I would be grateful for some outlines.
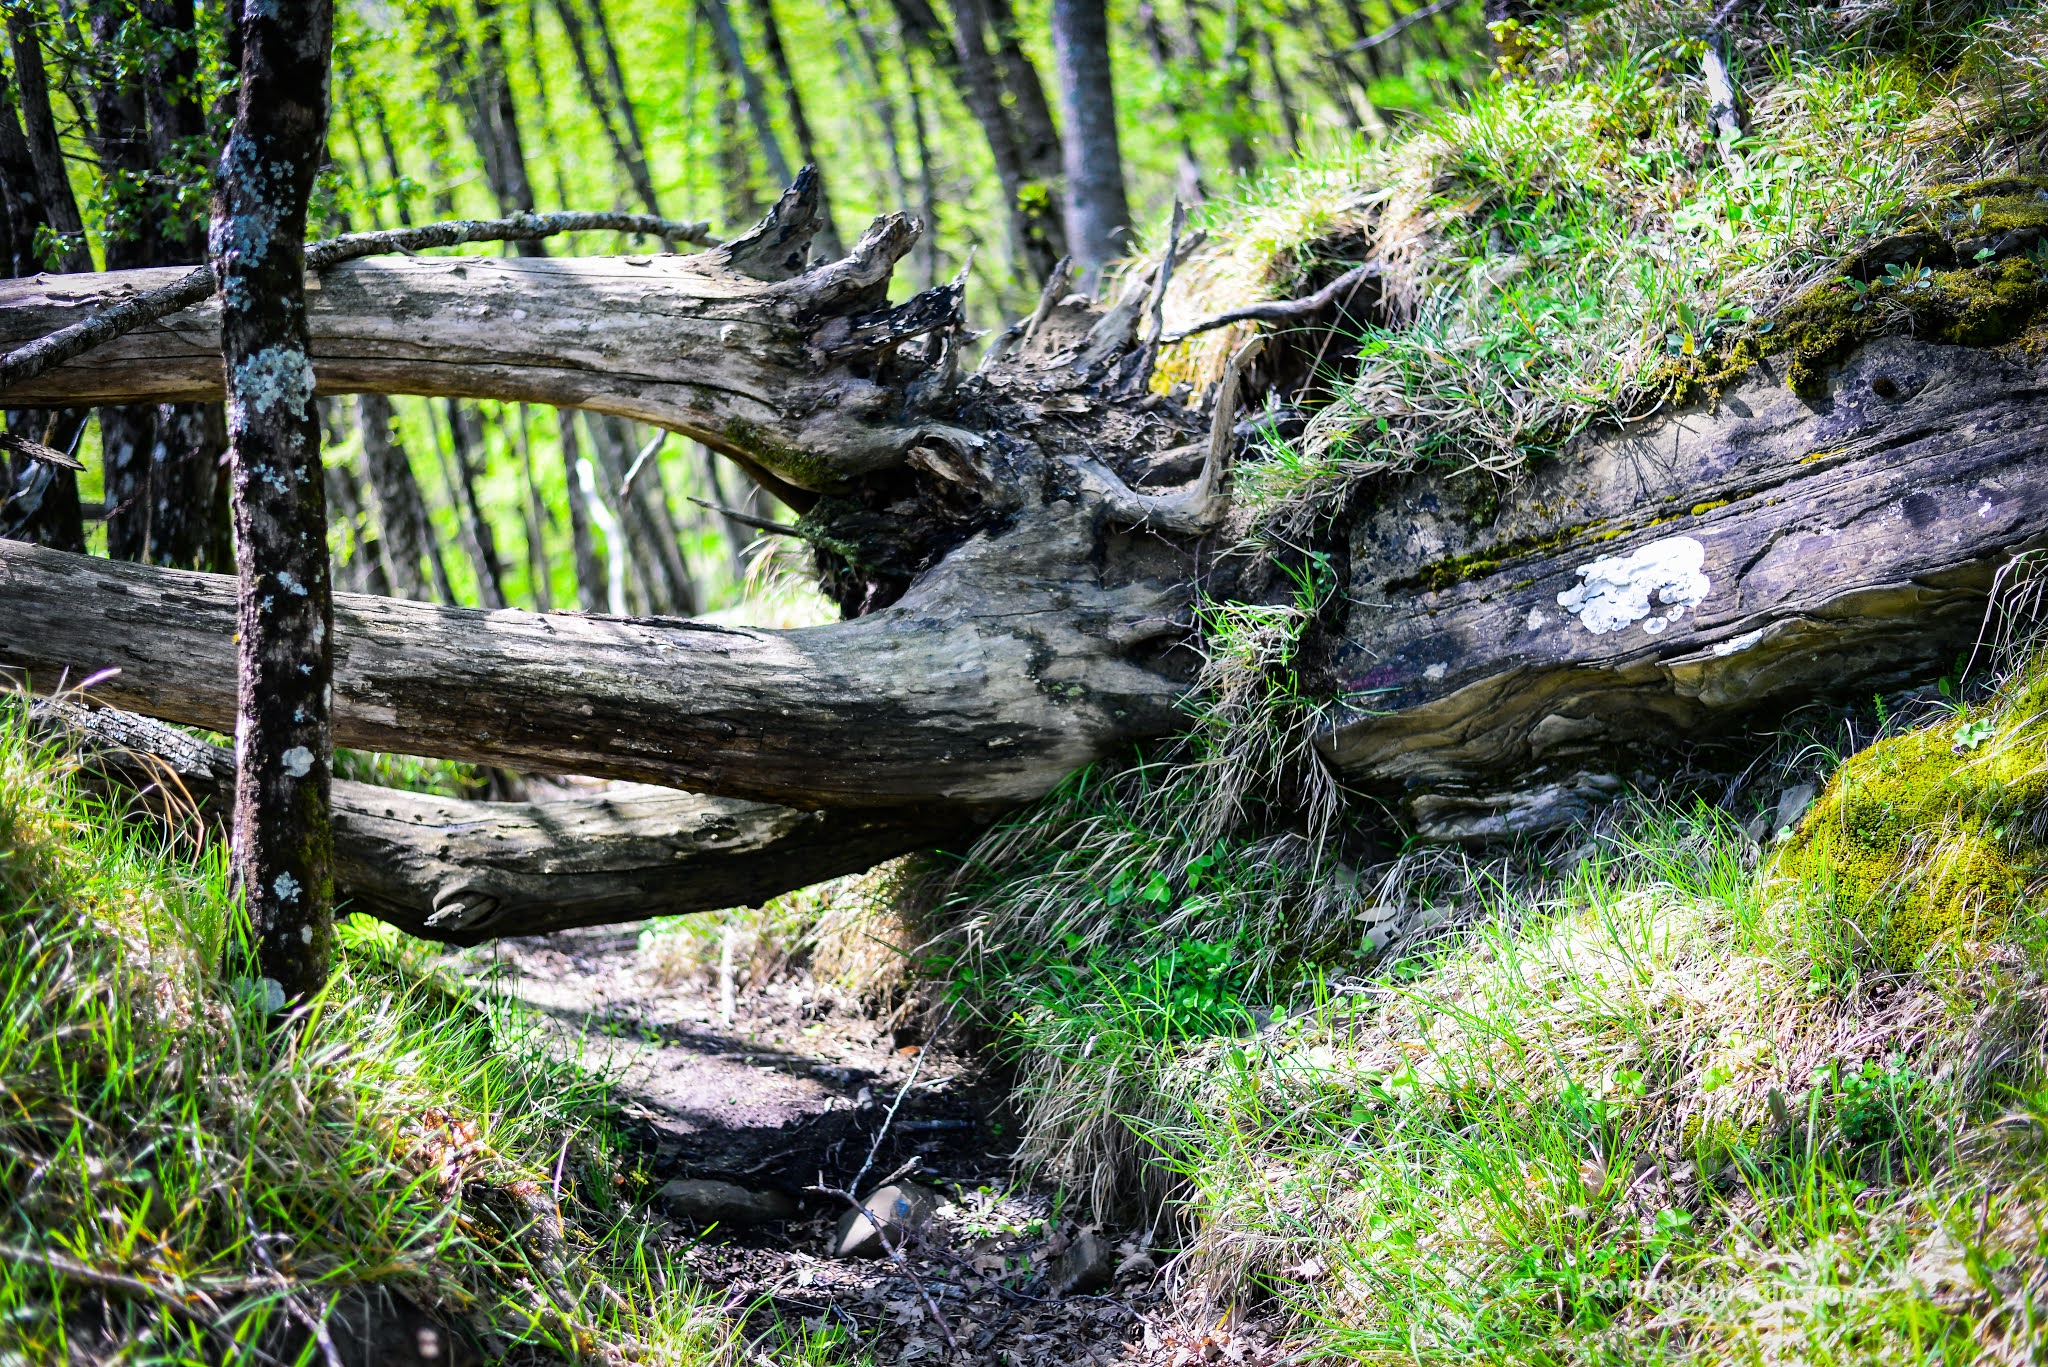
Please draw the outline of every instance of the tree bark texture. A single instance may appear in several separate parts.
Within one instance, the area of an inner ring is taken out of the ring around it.
[[[337,910],[364,912],[417,936],[457,944],[649,917],[757,904],[786,890],[854,872],[945,838],[944,828],[888,813],[820,813],[624,784],[598,795],[543,802],[481,802],[422,795],[338,778],[331,786]],[[38,699],[31,718],[40,734],[71,745],[86,758],[89,773],[112,781],[156,815],[183,826],[195,814],[209,833],[225,822],[235,777],[230,751],[148,718],[68,700]]]
[[[233,469],[231,502],[237,539],[234,866],[257,943],[258,967],[290,1000],[312,994],[324,983],[331,950],[330,699],[333,624],[320,444],[304,304],[306,206],[325,148],[331,0],[240,0],[232,14],[241,82],[233,128],[221,160],[212,229],[212,261],[220,283],[219,331]]]
[[[644,782],[809,811],[883,813],[939,831],[1042,795],[1077,766],[1186,726],[1179,704],[1193,677],[1191,589],[1258,598],[1258,571],[1218,552],[1217,491],[1240,429],[1234,380],[1207,417],[1129,392],[1145,294],[1107,314],[1052,300],[1019,346],[968,377],[954,361],[960,296],[950,285],[890,309],[877,286],[909,244],[885,219],[848,260],[804,271],[801,193],[739,244],[650,270],[620,262],[407,262],[337,268],[313,295],[314,362],[324,386],[396,387],[402,376],[448,391],[554,403],[568,397],[707,438],[791,502],[850,621],[780,633],[664,619],[489,612],[344,596],[336,604],[335,734],[351,746]],[[2048,530],[2048,368],[2006,354],[1891,337],[1832,362],[1823,399],[1788,393],[1769,361],[1714,402],[1580,438],[1564,456],[1484,494],[1437,474],[1385,479],[1363,490],[1323,545],[1344,579],[1303,660],[1308,693],[1338,700],[1315,740],[1339,778],[1393,802],[1424,835],[1468,840],[1552,827],[1587,809],[1631,770],[1769,726],[1798,705],[1931,678],[1976,639],[1994,575]],[[0,543],[0,664],[30,673],[38,688],[116,668],[97,696],[147,714],[219,728],[231,714],[232,592],[222,581]],[[212,324],[197,313],[39,376],[47,401],[219,380],[183,358]],[[0,286],[0,340],[31,337],[76,313],[85,281]],[[804,410],[762,404],[758,425],[719,416],[740,383]],[[495,309],[528,308],[511,364]],[[561,279],[585,282],[574,304],[547,293]],[[446,284],[456,265],[483,289],[468,296]]]

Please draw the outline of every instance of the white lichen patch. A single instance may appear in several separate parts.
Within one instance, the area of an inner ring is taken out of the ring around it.
[[[300,885],[289,872],[278,874],[273,883],[273,890],[276,897],[282,902],[292,902],[298,899],[300,892]]]
[[[281,405],[293,419],[304,420],[314,391],[314,372],[305,350],[294,346],[276,345],[259,350],[236,365],[230,390],[229,417],[231,430],[244,431],[249,415],[262,415]]]
[[[1678,536],[1652,542],[1625,556],[1603,557],[1577,569],[1581,584],[1559,593],[1556,600],[1594,635],[1604,635],[1641,623],[1647,635],[1657,635],[1706,598],[1712,585],[1704,570],[1704,547],[1693,537]]]
[[[311,770],[314,757],[310,750],[303,746],[294,746],[283,753],[281,760],[288,774],[294,778],[305,778]]]

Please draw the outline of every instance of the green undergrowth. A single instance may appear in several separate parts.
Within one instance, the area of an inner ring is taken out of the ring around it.
[[[277,1030],[216,968],[238,931],[223,858],[121,823],[78,786],[64,756],[28,737],[18,708],[0,713],[0,1248],[0,1363],[322,1361],[310,1324],[342,1327],[380,1296],[427,1314],[490,1361],[723,1361],[723,1330],[670,1258],[655,1254],[628,1203],[638,1179],[613,1134],[603,1083],[544,1051],[534,1023],[508,1002],[435,977],[423,947],[379,926],[344,925],[332,984],[307,1011]]]
[[[1702,802],[1636,800],[1592,833],[1494,865],[1416,852],[1364,874],[1342,862],[1338,837],[1271,836],[1280,803],[1218,833],[1192,825],[1188,769],[1165,760],[1091,773],[988,839],[954,876],[951,982],[1017,1062],[1026,1101],[1021,1155],[1098,1208],[1179,1231],[1182,1304],[1205,1314],[1279,1313],[1307,1359],[1413,1362],[2035,1362],[2048,1296],[2048,929],[2034,886],[2048,686],[2035,665],[1982,702],[1894,732],[1840,762],[1802,823],[1761,847],[1735,816]]]
[[[1522,35],[1527,77],[1503,80],[1384,139],[1276,171],[1238,202],[1210,209],[1212,244],[1190,264],[1170,303],[1182,324],[1253,298],[1283,297],[1355,260],[1378,266],[1376,319],[1321,390],[1329,399],[1299,441],[1279,443],[1238,471],[1239,494],[1285,532],[1330,515],[1342,484],[1376,470],[1439,467],[1510,471],[1592,424],[1706,396],[1771,352],[1789,351],[1792,383],[1814,393],[1828,363],[1860,338],[1889,329],[1982,346],[2018,337],[2040,314],[2042,268],[2024,229],[2039,218],[2033,193],[2048,112],[2048,14],[2035,4],[1781,9],[1739,28],[1731,59],[1749,112],[1749,133],[1726,149],[1709,141],[1700,34],[1714,5],[1621,3],[1578,18],[1539,23]],[[1166,358],[1158,382],[1207,384],[1246,331],[1241,325],[1197,338]],[[1926,242],[1881,265],[1866,253],[1916,234]],[[2019,235],[1988,233],[2004,217],[2024,220]]]
[[[1980,943],[1994,940],[2035,896],[2048,869],[2048,808],[2048,671],[2036,666],[1978,708],[1958,708],[1943,721],[1879,741],[1840,766],[1821,797],[1773,860],[1771,872],[1795,886],[1800,896],[1830,906],[1849,920],[1886,964],[1910,971],[1930,956],[1968,955]]]

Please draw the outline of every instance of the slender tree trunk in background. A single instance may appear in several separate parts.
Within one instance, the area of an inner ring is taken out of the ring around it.
[[[214,268],[220,280],[222,345],[234,470],[232,504],[238,547],[236,788],[233,818],[234,866],[257,942],[258,967],[288,1001],[315,993],[327,978],[331,937],[332,851],[330,826],[332,609],[318,421],[313,408],[304,290],[307,202],[325,150],[331,0],[231,0],[229,39],[241,75],[234,126],[220,164],[213,220]]]
[[[648,213],[660,215],[660,208],[637,134],[637,119],[627,129],[621,122],[632,118],[630,101],[619,91],[608,90],[592,59],[582,17],[575,0],[555,0],[554,8],[560,20],[588,100],[596,114],[615,159]],[[544,92],[537,43],[528,44],[536,88]],[[548,129],[548,113],[542,108],[542,128]],[[552,140],[552,134],[544,131],[544,136]]]
[[[155,228],[155,218],[140,196],[153,162],[142,90],[118,52],[124,16],[106,5],[93,9],[90,22],[94,45],[90,70],[96,132],[95,149],[106,211],[101,233],[106,270],[120,270],[167,264]],[[154,502],[151,487],[151,454],[156,444],[157,405],[108,406],[99,410],[108,554],[115,559],[146,560]]]
[[[906,85],[909,114],[916,152],[921,213],[924,229],[916,249],[920,289],[936,287],[940,274],[938,256],[939,217],[937,189],[928,136],[923,93],[908,47],[899,47],[898,54]]]
[[[1043,282],[1064,249],[1064,233],[1051,206],[1051,196],[1030,194],[1029,179],[1005,103],[1002,81],[987,47],[978,7],[956,10],[957,31],[949,35],[927,0],[892,0],[906,44],[922,47],[947,76],[984,133],[1004,197],[1012,256],[1034,282]],[[913,83],[913,111],[918,109]],[[930,162],[921,156],[921,164],[929,169]]]
[[[50,230],[66,239],[55,268],[71,272],[90,272],[94,266],[83,236],[83,225],[71,189],[51,107],[47,74],[34,25],[21,11],[9,9],[7,21],[20,113]]]
[[[227,444],[224,412],[219,404],[178,403],[158,405],[149,465],[151,510],[146,560],[153,564],[225,572],[232,567],[233,555],[229,524],[225,459]]]
[[[649,168],[645,139],[627,86],[621,58],[602,0],[589,0],[592,24],[605,60],[605,66],[619,119],[626,133],[626,145],[630,153],[628,173],[648,212],[657,216],[661,215]]]
[[[734,93],[739,83],[727,68],[722,49],[718,49],[721,76],[715,111],[718,138],[716,152],[720,185],[724,191],[723,213],[727,222],[736,226],[748,224],[758,219],[761,210],[754,178],[752,141],[742,129],[741,99]]]
[[[739,81],[744,105],[769,174],[778,187],[790,184],[795,177],[773,126],[770,109],[761,80],[748,61],[724,0],[697,0],[699,13],[711,28],[727,70]]]
[[[625,480],[636,457],[633,427],[620,418],[586,414],[586,419],[598,458],[601,487],[620,525],[629,566],[643,590],[647,611],[658,614],[694,615],[698,607],[695,587],[681,554],[677,534],[658,476],[643,468],[629,488]]]
[[[1188,130],[1188,110],[1179,90],[1173,57],[1155,4],[1147,0],[1140,8],[1139,21],[1146,37],[1147,47],[1162,84],[1164,112],[1172,120],[1177,133],[1178,157],[1176,194],[1181,200],[1190,204],[1199,204],[1208,198],[1202,181],[1199,164]]]
[[[1293,95],[1285,77],[1269,30],[1261,25],[1258,36],[1260,52],[1267,66],[1275,104],[1280,114],[1290,154],[1298,154],[1301,147],[1301,134],[1299,116]]]
[[[356,397],[357,422],[364,449],[366,472],[376,501],[378,519],[395,590],[399,596],[425,601],[454,602],[454,596],[425,502],[412,471],[408,457],[394,436],[392,401],[385,395],[363,394]],[[431,591],[426,573],[432,573]]]
[[[21,143],[12,149],[17,180],[10,189],[11,210],[20,212],[19,239],[11,254],[32,262],[24,274],[51,268],[80,274],[94,269],[59,146],[39,40],[29,19],[21,12],[9,10],[6,21],[13,60],[14,90],[20,123]],[[85,547],[83,519],[75,472],[13,457],[8,461],[7,502],[0,510],[0,533],[63,550],[82,551]],[[89,415],[86,409],[12,410],[7,417],[10,432],[68,451],[74,446]],[[59,242],[47,256],[37,245],[38,229],[43,236],[56,235]]]
[[[846,253],[833,221],[823,165],[782,38],[771,0],[751,0],[762,31],[764,47],[784,91],[791,125],[804,163],[817,170],[820,221],[816,247],[823,259],[838,259]]]
[[[1021,165],[1029,181],[1050,191],[1063,172],[1061,139],[1036,66],[1022,48],[1017,21],[1009,0],[959,0],[960,5],[977,5],[995,44],[995,51],[1015,129]],[[1064,254],[1065,242],[1056,242]]]
[[[885,153],[894,208],[909,208],[911,191],[898,133],[898,108],[891,94],[877,39],[865,15],[853,6],[852,0],[840,0],[841,8],[854,32],[861,51],[861,62],[856,62],[842,39],[839,45],[848,67],[855,70],[868,84],[871,102]]]
[[[411,199],[396,148],[386,109],[374,90],[364,90],[362,94],[369,110],[393,189],[394,209],[400,226],[412,226]]]
[[[503,215],[535,211],[535,199],[528,171],[505,54],[501,16],[495,0],[479,0],[475,8],[478,30],[476,85],[477,129],[487,165],[495,165],[493,180],[496,197]],[[526,255],[544,254],[538,241],[526,241],[515,244],[515,249]]]
[[[524,498],[527,563],[535,610],[546,612],[552,608],[551,576],[546,534],[548,519],[546,507],[538,482],[531,448],[530,429],[531,416],[527,404],[517,406],[515,436],[520,461]]]
[[[566,480],[566,499],[571,529],[572,549],[579,604],[584,612],[603,612],[607,604],[606,570],[597,553],[588,503],[580,472],[581,456],[576,414],[573,410],[557,409],[559,441]]]
[[[219,404],[167,404],[157,408],[149,469],[149,536],[144,558],[158,565],[225,571],[233,565],[225,480],[226,420]],[[139,9],[150,26],[143,90],[148,114],[149,153],[155,175],[172,174],[206,145],[206,122],[200,99],[197,26],[193,0],[144,0]],[[206,259],[205,222],[200,215],[173,212],[160,217],[156,233],[161,253],[157,265],[198,264]]]
[[[349,526],[352,530],[352,549],[348,560],[337,568],[341,591],[390,596],[391,582],[375,520],[368,515],[354,471],[340,461],[323,461],[326,493],[330,522]]]
[[[1256,171],[1256,156],[1250,137],[1250,124],[1253,117],[1251,46],[1245,42],[1246,20],[1243,11],[1246,0],[1228,0],[1222,62],[1225,77],[1224,86],[1229,98],[1225,122],[1226,156],[1233,173],[1241,178],[1249,178]]]
[[[1067,127],[1065,146],[1067,239],[1077,265],[1082,288],[1091,292],[1099,287],[1105,267],[1129,249],[1130,217],[1125,195],[1108,48],[1108,27],[1104,0],[1053,0],[1052,23],[1057,69]]]
[[[463,531],[462,539],[476,569],[481,602],[486,608],[499,609],[510,605],[503,588],[503,565],[497,551],[495,536],[475,488],[475,467],[481,455],[482,437],[475,410],[451,398],[447,403],[450,467],[443,470],[449,474],[450,498]]]

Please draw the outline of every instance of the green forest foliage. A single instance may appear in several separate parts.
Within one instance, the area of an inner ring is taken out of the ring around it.
[[[927,220],[927,243],[898,273],[901,294],[949,277],[975,252],[968,306],[978,327],[996,327],[1030,306],[1041,280],[1012,250],[1006,187],[957,77],[969,19],[984,24],[983,55],[1004,87],[1005,117],[1023,139],[1031,107],[1056,109],[1045,4],[929,8],[925,0],[721,1],[665,8],[580,0],[364,0],[338,7],[329,165],[311,215],[319,234],[536,209],[626,209],[708,222],[720,238],[747,228],[781,190],[772,164],[821,166],[838,241],[851,241],[874,215],[904,209]],[[734,470],[676,437],[659,444],[628,495],[623,478],[657,433],[631,424],[579,419],[568,459],[555,413],[522,406],[395,399],[393,431],[424,494],[441,562],[422,571],[428,595],[467,604],[685,612],[736,609],[769,626],[816,620],[830,610],[801,583],[809,557],[801,544],[756,545],[754,532],[703,505],[792,520]],[[1397,0],[1150,0],[1113,14],[1112,45],[1125,175],[1139,237],[1163,221],[1173,198],[1235,200],[1256,176],[1305,151],[1345,145],[1484,84],[1489,45],[1474,1],[1442,7]],[[202,3],[188,32],[121,0],[71,10],[38,0],[13,0],[8,13],[42,50],[84,229],[83,242],[43,235],[43,265],[56,266],[67,247],[112,265],[141,233],[203,238],[208,180],[225,127],[218,5]],[[110,85],[161,78],[167,52],[192,62],[186,93],[206,117],[204,131],[171,140],[140,170],[106,154],[101,104]],[[379,513],[348,399],[327,404],[331,523],[343,589],[386,590],[376,571]],[[581,461],[588,461],[595,582],[578,583],[570,507]],[[1057,143],[1014,192],[1018,204],[1058,218]],[[649,251],[659,243],[587,234],[546,244],[554,255]],[[87,500],[103,497],[95,427],[82,440]],[[614,545],[623,552],[621,600],[608,593]]]

